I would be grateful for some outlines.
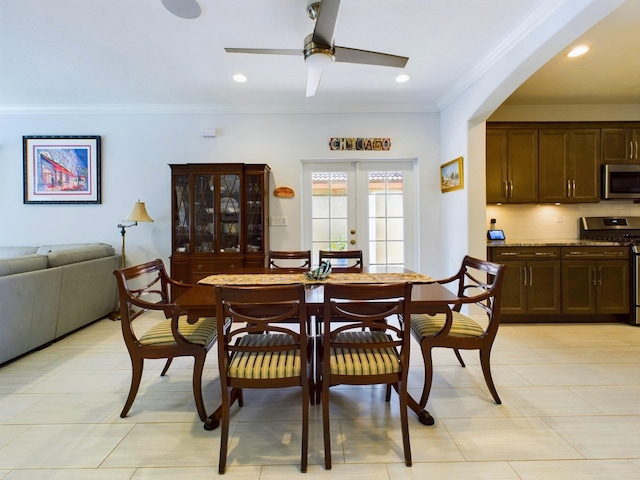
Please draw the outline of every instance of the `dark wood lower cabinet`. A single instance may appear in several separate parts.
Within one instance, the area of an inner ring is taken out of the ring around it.
[[[501,300],[502,319],[505,323],[524,322],[583,322],[606,321],[629,321],[631,294],[629,248],[624,246],[599,247],[595,246],[541,246],[537,247],[488,247],[489,260],[507,265]]]

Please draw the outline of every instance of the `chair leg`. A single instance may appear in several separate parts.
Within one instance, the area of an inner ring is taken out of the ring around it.
[[[459,349],[455,348],[454,347],[454,352],[460,364],[463,368],[466,367],[464,360],[463,360],[459,351]]]
[[[422,352],[424,364],[424,382],[423,389],[420,401],[420,407],[425,408],[429,396],[433,378],[433,367],[431,347],[426,345],[421,345]]]
[[[491,349],[490,347],[486,349],[480,349],[480,361],[484,377],[488,388],[496,404],[501,404],[501,400],[498,394],[493,381],[490,368],[490,357]]]
[[[165,376],[172,362],[173,358],[174,357],[169,357],[161,373],[161,376]]]
[[[222,391],[221,420],[220,419],[221,428],[220,441],[219,474],[224,474],[226,470],[227,452],[228,448],[229,426],[230,409],[229,400],[229,392],[227,387],[223,385]]]
[[[123,409],[121,412],[120,417],[123,418],[127,415],[133,403],[139,388],[142,376],[144,363],[144,358],[131,358],[132,368],[132,376],[130,390],[126,401]]]
[[[194,398],[198,414],[202,422],[207,421],[207,415],[202,392],[202,374],[205,362],[205,354],[194,356],[194,363],[193,380],[192,378]]]
[[[387,384],[386,387],[385,398],[385,402],[390,402],[391,396],[391,389],[392,385],[391,384]]]
[[[401,425],[403,440],[403,446],[405,463],[407,467],[412,467],[412,460],[410,443],[408,419],[408,397],[406,381],[400,383],[398,386],[398,390],[400,394],[400,413]]]
[[[332,468],[331,449],[331,444],[329,420],[329,388],[328,384],[323,384],[322,391],[322,406],[323,428],[324,445],[325,455],[325,467],[328,471]]]
[[[308,384],[307,386],[303,385],[302,388],[302,436],[301,459],[301,472],[306,474],[308,463],[308,455],[309,433],[309,421],[310,391],[313,395],[313,391],[309,389]]]

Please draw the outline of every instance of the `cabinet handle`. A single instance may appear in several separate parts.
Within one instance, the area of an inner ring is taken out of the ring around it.
[[[504,198],[508,198],[509,197],[509,193],[508,180],[505,180],[503,183],[503,187]]]
[[[635,158],[638,159],[638,142],[636,139],[635,144],[636,151]]]
[[[593,286],[594,284],[594,287],[597,283],[596,267],[595,266],[591,268],[591,277],[592,275],[591,282]]]
[[[533,278],[532,271],[532,267],[529,267],[529,286],[532,286],[533,284]]]
[[[571,197],[571,191],[570,180],[567,180],[567,188],[566,193],[567,191],[567,197]]]
[[[524,275],[524,281],[523,285],[526,286],[527,286],[528,282],[527,275],[527,269],[526,267],[522,267]]]
[[[517,252],[501,252],[497,255],[502,256],[517,256],[520,254]]]
[[[598,277],[597,283],[599,286],[602,285],[602,274],[601,267],[597,267],[597,279]]]
[[[572,197],[575,197],[576,185],[576,184],[575,180],[572,180]]]
[[[555,257],[556,255],[555,253],[551,252],[536,252],[535,251],[534,256],[540,256],[551,257],[549,256]]]

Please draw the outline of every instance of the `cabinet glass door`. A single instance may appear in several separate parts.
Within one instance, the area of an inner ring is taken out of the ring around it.
[[[193,252],[211,252],[214,244],[214,238],[213,203],[215,187],[214,182],[215,178],[211,175],[194,175],[194,231]]]
[[[264,210],[262,202],[264,191],[263,178],[264,174],[249,174],[245,176],[246,187],[245,185],[246,195],[246,236],[246,252],[259,252],[263,253],[263,234],[262,230],[264,222]]]
[[[173,249],[177,251],[189,251],[190,245],[190,198],[189,191],[190,193],[189,175],[176,175],[174,178],[174,216],[173,220],[174,236],[174,242]]]
[[[240,252],[241,216],[241,175],[234,173],[232,174],[226,173],[219,175],[219,217],[220,221],[219,238],[219,250],[225,252]]]

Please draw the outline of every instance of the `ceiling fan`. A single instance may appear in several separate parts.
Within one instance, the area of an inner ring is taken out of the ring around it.
[[[310,18],[315,21],[315,27],[313,33],[305,37],[303,49],[232,48],[225,48],[226,53],[237,53],[283,55],[303,55],[308,68],[306,96],[310,97],[316,94],[324,68],[335,62],[354,63],[404,68],[409,58],[399,56],[338,46],[334,45],[334,33],[340,5],[340,0],[311,0],[307,7],[307,11]]]

